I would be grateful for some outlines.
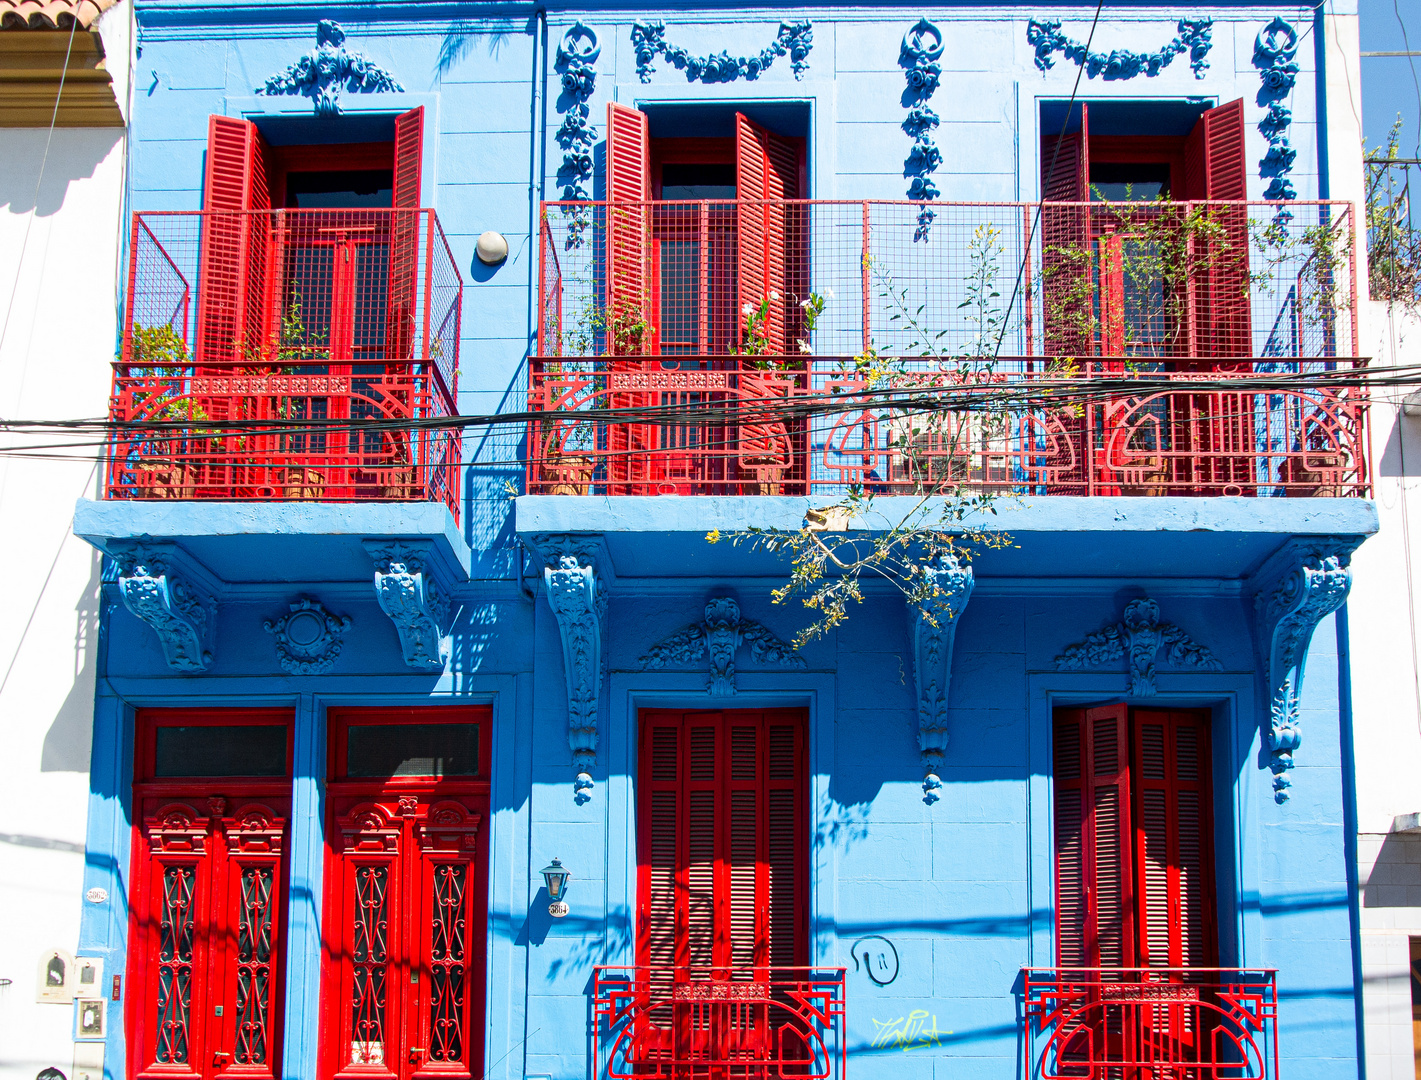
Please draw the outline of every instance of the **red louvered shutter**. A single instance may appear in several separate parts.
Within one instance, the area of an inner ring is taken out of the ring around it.
[[[770,301],[765,330],[771,355],[786,355],[790,325],[789,310],[795,306],[795,288],[803,256],[803,229],[794,227],[802,215],[798,208],[786,207],[785,201],[799,199],[799,148],[797,142],[775,134],[736,113],[736,176],[739,217],[738,254],[738,280],[739,306],[758,306],[769,297]]]
[[[1248,258],[1248,214],[1245,205],[1210,207],[1207,213],[1223,227],[1220,239],[1202,242],[1204,250],[1194,252],[1193,265],[1200,270],[1196,287],[1196,355],[1207,358],[1246,357],[1252,354]],[[1186,143],[1186,170],[1191,198],[1242,204],[1247,197],[1247,177],[1243,99],[1239,99],[1204,112]]]
[[[1095,352],[1091,324],[1091,299],[1092,261],[1090,215],[1086,206],[1055,206],[1051,203],[1086,203],[1089,199],[1089,160],[1088,107],[1082,102],[1082,130],[1062,135],[1058,132],[1043,135],[1041,147],[1042,190],[1041,236],[1042,254],[1042,286],[1045,327],[1045,347],[1047,356],[1085,357]]]
[[[390,279],[387,297],[386,340],[386,358],[390,360],[408,360],[412,358],[416,335],[418,299],[418,277],[424,110],[421,106],[395,117],[392,207],[392,223],[390,239]]]
[[[1128,731],[1126,706],[1120,705],[1086,710],[1068,710],[1058,713],[1055,725],[1055,787],[1058,962],[1061,966],[1128,967],[1134,964],[1134,921],[1131,864]]]
[[[259,350],[268,327],[267,220],[245,212],[271,209],[270,188],[265,159],[265,144],[253,123],[241,119],[215,115],[210,117],[204,200],[204,216],[198,297],[197,364],[213,364],[244,359],[244,350]]]
[[[1209,770],[1210,760],[1208,730],[1203,718],[1197,713],[1136,710],[1133,717],[1137,888],[1139,899],[1139,965],[1154,967],[1207,967],[1214,963],[1215,944]]]
[[[803,716],[794,710],[765,712],[643,712],[641,716],[637,964],[655,970],[655,979],[705,978],[710,968],[749,972],[757,969],[803,965],[807,958],[805,925],[807,848]]]
[[[609,101],[607,120],[607,249],[609,353],[631,355],[648,352],[651,343],[628,335],[627,327],[650,320],[650,243],[648,203],[650,196],[649,141],[648,117],[643,112]]]

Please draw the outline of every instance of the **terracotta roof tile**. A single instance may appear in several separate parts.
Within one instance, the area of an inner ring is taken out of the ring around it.
[[[118,0],[0,0],[0,30],[21,30],[25,29],[48,30],[68,30],[77,22],[80,29],[89,29],[100,14],[117,4]]]

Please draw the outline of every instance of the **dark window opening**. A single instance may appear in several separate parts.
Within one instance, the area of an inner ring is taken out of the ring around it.
[[[1092,201],[1126,202],[1131,201],[1150,201],[1169,197],[1171,192],[1171,165],[1167,162],[1092,162],[1090,166],[1090,197]]]
[[[479,776],[479,725],[475,723],[351,725],[347,734],[346,775],[352,778],[426,777],[441,778],[457,776],[474,777]]]
[[[287,774],[287,727],[283,725],[203,725],[199,726],[158,726],[155,732],[155,757],[153,775],[157,778],[210,777],[281,777]]]
[[[387,208],[393,206],[393,169],[359,169],[326,171],[294,171],[286,174],[286,206],[290,208],[311,209],[340,209]]]
[[[661,167],[661,197],[665,200],[706,200],[735,199],[737,194],[735,166],[731,163],[678,163],[666,162]]]

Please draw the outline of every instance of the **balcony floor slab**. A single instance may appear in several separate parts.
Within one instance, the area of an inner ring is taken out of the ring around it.
[[[1078,497],[998,497],[993,512],[973,515],[964,524],[1009,534],[1014,544],[1002,550],[982,550],[974,560],[979,577],[1079,578],[1194,577],[1245,579],[1290,538],[1305,536],[1350,538],[1359,543],[1379,528],[1373,502],[1355,498],[1262,498]],[[569,533],[602,535],[618,577],[651,578],[784,575],[786,561],[775,554],[707,542],[706,534],[717,529],[723,536],[753,527],[795,530],[801,526],[807,509],[824,506],[824,499],[763,496],[551,496],[522,496],[516,500],[516,526],[520,536]],[[863,528],[884,530],[910,513],[919,500],[901,495],[875,498],[873,515]]]
[[[430,541],[452,580],[468,580],[472,553],[449,509],[435,502],[344,503],[99,500],[80,499],[76,505],[74,533],[108,554],[112,542],[142,539],[172,541],[220,581],[231,584],[287,582],[314,583],[371,580],[374,566],[363,540],[404,539]]]

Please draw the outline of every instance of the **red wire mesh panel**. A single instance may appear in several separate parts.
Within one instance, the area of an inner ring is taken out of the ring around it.
[[[883,492],[932,490],[945,484],[1042,494],[1333,495],[1365,493],[1365,397],[1357,388],[1279,385],[1279,377],[1347,371],[1357,350],[1352,221],[1348,204],[1223,202],[935,204],[931,238],[918,230],[918,203],[740,199],[731,201],[544,203],[541,232],[542,356],[530,365],[530,493],[833,494],[855,483]],[[650,324],[633,352],[608,313],[606,297],[650,292]],[[625,221],[633,221],[650,250],[624,288],[616,285]],[[1078,156],[1057,169],[1077,178],[1084,167]],[[772,222],[778,241],[769,257],[765,231]]]
[[[459,513],[459,430],[422,423],[455,415],[462,282],[433,212],[418,210],[285,210],[264,212],[139,214],[135,215],[124,348],[116,370],[110,417],[117,425],[108,483],[108,497],[171,499],[439,500]],[[247,295],[262,297],[259,314],[228,340],[219,338],[210,319],[200,331],[194,324],[192,296],[203,310],[212,236],[246,236],[248,250],[262,252],[250,265],[254,283]],[[205,341],[206,355],[193,356],[193,340]]]

